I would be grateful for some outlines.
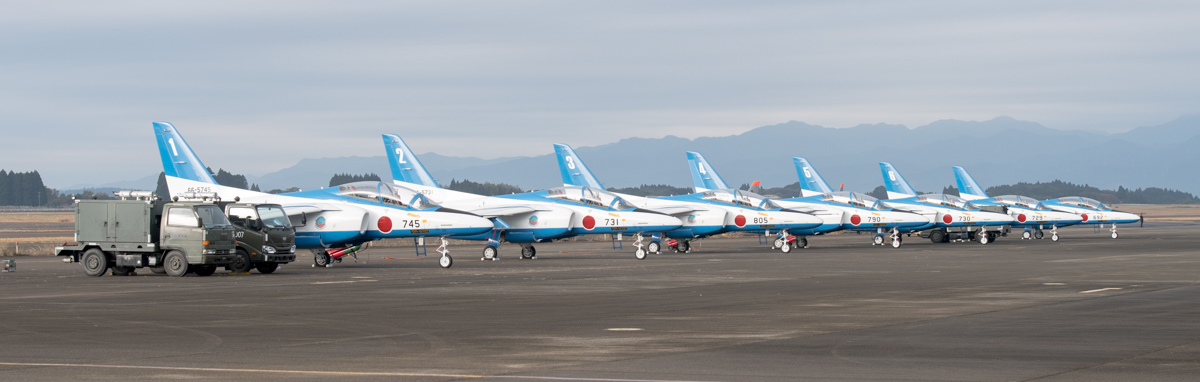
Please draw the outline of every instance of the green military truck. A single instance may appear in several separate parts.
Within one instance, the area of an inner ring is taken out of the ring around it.
[[[221,203],[227,216],[235,228],[234,236],[237,242],[234,260],[226,267],[233,272],[248,272],[252,269],[257,269],[260,273],[267,274],[274,272],[281,265],[295,261],[295,231],[282,207],[276,204]]]
[[[75,200],[75,215],[76,221],[75,244],[55,248],[56,256],[66,256],[65,262],[80,262],[86,275],[102,276],[111,268],[113,275],[132,275],[135,268],[149,267],[156,273],[165,273],[171,276],[183,276],[190,272],[200,276],[212,275],[218,267],[230,264],[235,258],[234,228],[220,208],[206,197],[195,201],[162,201],[149,191],[121,191],[114,193],[122,200]]]

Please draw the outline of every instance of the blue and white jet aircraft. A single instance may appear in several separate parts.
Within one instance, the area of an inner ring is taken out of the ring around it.
[[[995,197],[989,197],[984,190],[962,166],[954,166],[953,170],[955,175],[960,197],[980,206],[997,206],[1004,207],[1010,216],[1014,218],[1013,226],[1023,227],[1022,239],[1040,239],[1044,237],[1043,229],[1050,227],[1052,241],[1059,241],[1059,236],[1056,228],[1078,224],[1082,221],[1081,215],[1071,213],[1056,211],[1042,204],[1040,200],[1018,195],[1007,195]]]
[[[666,237],[678,239],[675,249],[680,252],[687,252],[690,248],[689,239],[701,238],[724,232],[739,231],[754,231],[815,228],[821,224],[820,219],[808,214],[781,210],[770,201],[756,194],[737,190],[705,190],[691,194],[678,196],[651,198],[622,194],[615,194],[639,208],[656,211],[679,217],[684,223],[679,229],[661,231]],[[562,180],[566,186],[586,187],[603,190],[603,186],[569,145],[563,144],[554,144]],[[648,245],[652,252],[658,252],[661,244],[652,242]]]
[[[444,237],[481,234],[493,230],[493,222],[476,215],[443,207],[421,195],[402,195],[392,186],[382,182],[357,182],[324,189],[277,194],[262,193],[218,184],[173,125],[166,122],[154,122],[153,126],[169,191],[175,197],[196,193],[213,193],[222,199],[253,203],[274,203],[282,206],[296,229],[296,247],[303,249],[312,249],[315,265],[330,266],[331,257],[327,251],[331,248],[349,247],[384,238],[442,237],[440,266],[447,268],[452,265]]]
[[[640,211],[617,195],[589,187],[562,187],[536,192],[488,197],[441,188],[400,137],[393,135],[383,135],[395,184],[400,188],[424,195],[444,204],[490,217],[497,222],[497,229],[489,234],[458,238],[490,241],[484,249],[484,259],[494,258],[500,240],[522,244],[522,258],[533,258],[536,254],[533,243],[553,240],[570,236],[593,234],[633,234],[636,238],[635,258],[644,260],[649,252],[642,246],[642,233],[667,231],[679,228],[682,223],[674,217],[649,211]]]
[[[1071,196],[1041,201],[1043,205],[1054,210],[1075,214],[1079,214],[1082,220],[1080,224],[1085,225],[1097,224],[1102,226],[1107,223],[1111,225],[1111,237],[1114,239],[1118,238],[1117,223],[1126,224],[1140,222],[1140,216],[1132,213],[1114,210],[1098,200],[1077,196]]]
[[[978,239],[984,245],[1002,235],[1014,220],[1006,213],[984,210],[960,197],[946,194],[930,194],[918,195],[898,171],[889,162],[879,162],[884,184],[888,194],[888,200],[883,204],[897,210],[908,211],[926,216],[935,224],[932,228],[921,231],[921,237],[927,237],[934,243],[947,242],[953,239],[964,240]]]
[[[804,231],[791,231],[792,235],[813,235],[835,230],[843,230],[865,232],[874,232],[873,245],[884,245],[884,232],[891,231],[892,247],[899,248],[903,242],[900,233],[930,228],[934,225],[929,218],[915,213],[892,210],[883,206],[872,196],[860,193],[843,191],[833,191],[816,170],[805,158],[795,156],[793,160],[800,182],[802,197],[775,200],[777,204],[787,208],[809,208],[821,211],[814,214],[824,219],[826,224],[814,230]],[[801,238],[800,243],[801,247],[807,247],[807,239]]]

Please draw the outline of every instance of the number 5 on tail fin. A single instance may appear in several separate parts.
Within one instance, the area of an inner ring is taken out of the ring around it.
[[[821,176],[809,162],[805,158],[799,157],[794,157],[793,159],[799,178],[803,197],[818,195],[833,192]]]

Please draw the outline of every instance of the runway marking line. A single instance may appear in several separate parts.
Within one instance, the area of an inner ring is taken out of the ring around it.
[[[121,365],[85,364],[40,363],[0,362],[0,366],[57,367],[86,368],[127,369],[152,370],[183,371],[257,373],[319,375],[340,376],[372,376],[415,377],[460,378],[476,379],[487,378],[568,381],[621,382],[715,382],[711,381],[673,380],[641,379],[603,378],[535,376],[513,375],[491,375],[457,374],[422,373],[386,372],[313,371],[292,370],[250,369],[220,368],[185,367]]]
[[[1114,290],[1121,290],[1124,288],[1119,288],[1111,287],[1109,288],[1104,288],[1079,292],[1079,293],[1084,294],[1094,293],[1099,292]]]

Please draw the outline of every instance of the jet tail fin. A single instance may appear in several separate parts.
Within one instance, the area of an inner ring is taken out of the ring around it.
[[[394,180],[421,185],[434,188],[441,188],[435,180],[409,148],[405,142],[397,135],[391,134],[383,134],[383,138],[391,171],[391,174]]]
[[[832,192],[829,186],[811,164],[804,157],[794,157],[793,159],[800,181],[801,192],[803,197],[818,195]]]
[[[959,192],[959,196],[967,200],[976,200],[985,199],[989,197],[984,190],[962,166],[954,166],[953,168]]]
[[[555,151],[557,158],[562,180],[565,186],[583,186],[604,189],[603,186],[569,145],[563,144],[554,144]]]
[[[730,188],[725,182],[709,164],[702,154],[690,151],[686,153],[696,192],[700,192],[708,190],[728,189]]]
[[[218,184],[206,167],[192,150],[173,125],[168,122],[153,122],[153,128],[157,139],[158,147],[165,175],[197,182],[212,184]]]
[[[749,191],[761,195],[763,192],[763,188],[761,185],[761,181],[753,181],[749,188]]]
[[[887,162],[879,162],[885,186],[889,199],[896,199],[916,196],[917,194],[899,172],[895,169],[893,165]]]

